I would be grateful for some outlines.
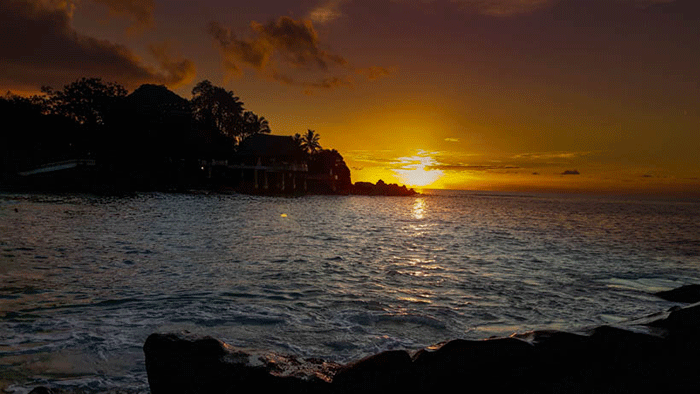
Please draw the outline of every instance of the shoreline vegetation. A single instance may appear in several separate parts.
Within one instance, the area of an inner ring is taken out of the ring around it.
[[[675,393],[696,392],[700,384],[697,355],[700,350],[700,285],[690,285],[655,295],[670,301],[691,304],[686,306],[675,306],[667,311],[617,324],[573,331],[540,330],[481,340],[452,340],[415,351],[389,350],[344,365],[317,358],[304,359],[267,351],[236,348],[210,336],[198,336],[187,333],[155,333],[149,336],[144,345],[145,362],[151,394],[194,393],[226,393],[249,390],[294,393],[381,393],[392,392],[415,393],[449,392],[458,387],[478,392],[545,393]],[[29,394],[58,394],[85,393],[41,386],[32,390]],[[127,389],[102,391],[111,394],[131,394],[137,392]]]
[[[7,125],[0,134],[0,189],[12,191],[54,191],[105,192],[160,191],[186,192],[192,190],[287,196],[314,194],[350,194],[403,196],[419,194],[411,189],[393,184],[358,182],[353,185],[349,168],[338,150],[322,148],[319,134],[313,130],[288,136],[273,135],[266,119],[244,108],[244,104],[234,93],[205,80],[194,86],[190,100],[183,98],[161,85],[142,85],[129,94],[123,86],[96,78],[82,78],[58,90],[42,86],[42,94],[27,98],[8,93],[0,99],[0,114]]]

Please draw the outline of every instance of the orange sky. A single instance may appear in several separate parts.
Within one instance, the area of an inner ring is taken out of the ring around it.
[[[182,1],[78,0],[6,0],[0,7],[0,88],[17,92],[35,91],[44,84],[58,88],[83,76],[96,76],[134,88],[143,82],[165,84],[187,99],[194,84],[204,78],[235,92],[249,109],[267,118],[274,134],[295,134],[311,128],[321,134],[321,145],[339,150],[351,168],[353,181],[383,181],[436,188],[700,194],[700,7],[696,0],[328,0],[234,2],[221,0]]]

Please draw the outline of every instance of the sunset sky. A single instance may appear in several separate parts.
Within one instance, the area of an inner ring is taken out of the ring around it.
[[[0,5],[0,89],[20,94],[36,93],[43,84],[58,88],[81,77],[98,77],[121,84],[131,90],[143,83],[164,84],[187,99],[194,85],[205,78],[236,93],[250,110],[267,118],[274,134],[290,135],[312,129],[320,133],[322,146],[339,150],[352,170],[352,181],[383,181],[435,188],[495,190],[572,191],[700,194],[700,3],[696,0],[265,0],[250,1],[210,0],[1,0]]]

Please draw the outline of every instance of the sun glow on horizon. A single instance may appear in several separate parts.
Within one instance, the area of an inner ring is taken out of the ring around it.
[[[397,177],[406,185],[414,187],[423,187],[431,185],[444,175],[443,171],[438,169],[430,169],[439,163],[426,152],[421,152],[417,155],[408,157],[401,157],[397,159],[400,167],[393,170]]]

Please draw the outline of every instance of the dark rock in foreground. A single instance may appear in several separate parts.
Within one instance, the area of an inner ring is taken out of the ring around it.
[[[700,302],[700,285],[695,284],[683,286],[679,288],[667,291],[663,291],[655,293],[655,295],[663,299],[674,302],[689,303],[695,303]]]
[[[334,363],[313,359],[304,360],[270,352],[244,351],[233,347],[212,337],[196,337],[185,334],[152,334],[147,338],[144,348],[149,383],[152,394],[161,393],[229,393],[253,390],[280,392],[315,393],[329,392],[332,378],[341,366]]]
[[[225,393],[276,390],[286,393],[424,393],[461,391],[478,392],[546,393],[680,393],[700,391],[700,361],[697,356],[700,351],[700,303],[633,321],[624,326],[604,326],[576,333],[556,331],[534,331],[509,337],[484,340],[455,340],[423,349],[411,355],[405,351],[387,351],[344,366],[316,359],[304,359],[267,352],[254,352],[237,349],[211,337],[191,337],[184,334],[151,334],[144,347],[151,394],[195,393]]]

